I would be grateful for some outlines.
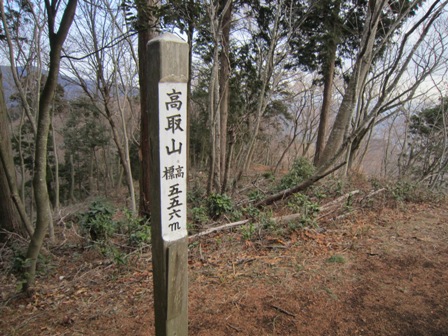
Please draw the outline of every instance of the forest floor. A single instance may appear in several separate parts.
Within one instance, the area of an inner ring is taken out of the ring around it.
[[[383,203],[355,209],[336,219],[329,217],[318,222],[318,227],[288,231],[288,233],[251,231],[248,237],[248,226],[211,234],[190,241],[189,254],[189,335],[217,336],[222,335],[416,335],[439,336],[448,335],[448,210],[446,202],[438,203],[395,203],[389,207]],[[72,229],[58,228],[58,244],[50,249],[50,256],[45,271],[38,277],[36,290],[31,298],[17,294],[17,279],[9,272],[2,270],[0,276],[0,335],[154,335],[153,301],[151,256],[149,250],[130,254],[124,264],[114,263],[89,244]],[[2,266],[6,267],[6,253],[2,253]]]

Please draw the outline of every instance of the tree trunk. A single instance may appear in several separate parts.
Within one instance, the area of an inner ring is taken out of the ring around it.
[[[27,223],[22,221],[19,209],[15,204],[20,204],[23,214],[26,218],[25,208],[18,193],[11,143],[10,139],[9,120],[8,121],[6,102],[5,104],[1,69],[0,71],[0,159],[0,233],[0,242],[3,238],[3,230],[18,233],[22,235],[26,232],[25,230]],[[33,230],[28,222],[28,230],[31,236]]]
[[[319,160],[319,166],[324,166],[334,159],[335,153],[339,153],[355,107],[360,94],[361,89],[371,65],[372,57],[372,52],[374,45],[377,30],[381,15],[380,14],[385,2],[379,1],[374,3],[369,9],[361,43],[360,47],[360,51],[355,62],[354,69],[345,92],[326,146]]]
[[[70,168],[70,184],[69,199],[71,203],[74,203],[76,200],[74,195],[75,183],[75,171],[73,159],[73,155],[71,153],[69,158]]]
[[[207,196],[216,189],[216,176],[219,176],[219,161],[220,157],[218,153],[220,144],[219,139],[219,131],[217,126],[218,120],[217,115],[219,111],[218,107],[214,106],[219,102],[219,96],[217,100],[217,96],[216,91],[218,91],[218,54],[218,46],[215,44],[212,72],[209,88],[209,124],[210,138],[209,169],[209,174],[207,184]]]
[[[228,160],[226,159],[227,151],[227,126],[228,122],[229,100],[230,63],[229,55],[230,45],[230,29],[232,14],[232,2],[227,6],[228,0],[220,0],[221,9],[226,11],[222,14],[221,26],[222,38],[221,42],[222,46],[220,56],[219,55],[220,63],[219,87],[220,91],[220,124],[221,146],[220,144],[221,156],[220,161],[221,167],[220,169],[221,173],[220,181],[221,187],[220,193],[225,193],[227,189],[227,185],[229,169],[226,169],[226,164]]]
[[[140,186],[140,196],[139,211],[140,215],[149,218],[150,214],[149,200],[151,191],[150,188],[150,160],[149,155],[150,151],[149,136],[149,128],[147,114],[148,99],[147,94],[147,63],[146,46],[149,41],[158,35],[156,28],[157,24],[157,20],[147,8],[158,5],[158,0],[149,0],[145,1],[136,1],[138,12],[139,22],[138,45],[139,67],[140,100],[141,114],[141,129],[140,152],[141,165]]]
[[[57,144],[55,136],[54,125],[52,128],[52,139],[54,151],[55,165],[55,188],[54,193],[55,191],[54,205],[54,209],[55,211],[59,211],[60,203],[60,190],[59,169],[59,157],[57,151]]]
[[[325,142],[327,135],[328,120],[329,116],[332,99],[332,89],[334,78],[336,55],[337,46],[335,41],[332,41],[331,45],[329,48],[328,53],[329,53],[327,62],[326,67],[328,68],[324,70],[324,82],[323,99],[318,130],[316,144],[316,148],[314,158],[314,165],[319,167],[321,154],[323,151],[325,146]]]
[[[47,156],[47,149],[49,130],[51,122],[50,108],[52,103],[57,85],[60,66],[60,59],[62,47],[74,18],[77,4],[77,0],[69,0],[67,4],[60,22],[59,29],[55,33],[55,28],[57,12],[59,2],[55,1],[45,0],[45,6],[47,11],[50,51],[50,60],[48,76],[40,97],[35,149],[35,165],[33,183],[36,206],[36,227],[27,251],[26,258],[29,262],[25,268],[26,283],[23,289],[28,292],[34,284],[36,271],[37,259],[43,244],[44,238],[50,221],[52,221],[52,215],[46,180]]]
[[[276,55],[275,52],[280,38],[280,34],[279,30],[281,25],[280,21],[282,14],[283,1],[280,1],[276,10],[274,24],[270,32],[271,38],[268,50],[266,54],[266,60],[261,61],[265,61],[264,68],[260,76],[261,82],[261,86],[258,99],[254,124],[245,154],[240,165],[240,168],[235,181],[237,182],[248,169],[251,163],[254,152],[257,139],[260,129],[262,118],[265,112],[272,93],[271,91],[270,84],[274,70],[274,63]]]

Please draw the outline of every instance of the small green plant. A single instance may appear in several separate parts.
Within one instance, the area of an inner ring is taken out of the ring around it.
[[[116,230],[116,224],[113,218],[115,211],[113,207],[109,204],[100,200],[96,200],[90,204],[89,209],[84,213],[80,214],[79,218],[81,227],[84,231],[90,235],[91,240],[95,242],[100,241],[106,241]]]
[[[203,202],[204,196],[204,190],[202,189],[198,186],[193,186],[193,188],[187,192],[187,201],[192,207],[196,207],[201,205],[200,204]]]
[[[104,241],[100,241],[95,243],[95,247],[99,250],[101,254],[107,258],[108,258],[116,264],[119,265],[123,265],[127,264],[128,258],[128,256],[122,251],[118,248],[112,244]]]
[[[191,214],[192,220],[195,224],[199,224],[201,225],[206,223],[210,220],[209,219],[206,207],[204,206],[198,206],[200,207],[195,207],[191,208]]]
[[[260,200],[263,199],[264,195],[259,189],[256,189],[248,193],[248,197],[251,202],[255,202]]]
[[[258,217],[258,219],[262,229],[270,231],[274,231],[277,227],[274,220],[272,218],[272,212],[261,212]]]
[[[372,177],[369,181],[373,189],[376,190],[380,189],[384,186],[383,185],[380,180],[374,177]]]
[[[264,178],[267,180],[271,181],[271,182],[275,180],[275,176],[273,172],[272,171],[268,171],[268,172],[263,173],[262,177],[263,175],[263,179]]]
[[[347,199],[344,205],[344,209],[348,212],[354,211],[353,210],[353,196],[350,194]]]
[[[410,183],[406,181],[398,181],[396,184],[391,187],[390,186],[390,191],[393,197],[396,201],[404,201],[408,199],[409,199],[410,194],[414,191],[416,187]]]
[[[280,190],[287,189],[296,186],[305,180],[313,175],[315,171],[315,168],[311,162],[307,159],[303,157],[298,157],[294,162],[290,170],[280,181],[278,188]]]
[[[346,263],[346,260],[344,256],[336,254],[336,255],[331,256],[328,260],[327,258],[327,262],[332,263],[337,263],[342,264]]]
[[[322,186],[316,185],[311,188],[313,197],[314,197],[319,200],[321,200],[327,197],[328,196],[326,191],[324,187]]]
[[[251,205],[250,205],[247,207],[243,208],[243,213],[248,217],[255,219],[260,215],[260,210],[257,208]]]
[[[301,214],[299,221],[302,226],[315,226],[315,217],[317,213],[318,213],[320,209],[318,204],[310,200],[308,196],[300,193],[295,193],[297,194],[292,195],[288,203],[288,207],[293,211]]]
[[[219,218],[221,215],[232,212],[233,210],[232,200],[231,199],[228,195],[224,194],[218,194],[214,193],[209,196],[207,200],[207,205],[208,213],[211,218],[215,220]]]
[[[242,235],[243,240],[251,240],[255,232],[255,228],[253,223],[249,222],[251,223],[245,224],[247,225],[242,226],[240,230]]]
[[[145,218],[140,217],[134,214],[130,210],[126,209],[123,212],[125,216],[125,223],[124,223],[127,228],[128,241],[131,246],[142,247],[142,246],[151,242],[151,233],[150,220]]]

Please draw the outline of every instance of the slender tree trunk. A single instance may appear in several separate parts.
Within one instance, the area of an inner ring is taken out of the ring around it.
[[[274,69],[274,64],[275,52],[280,36],[279,37],[280,20],[282,12],[283,1],[280,1],[276,10],[274,25],[271,32],[272,37],[270,43],[267,53],[263,71],[261,75],[261,85],[253,130],[252,130],[248,144],[247,150],[243,158],[242,164],[236,179],[239,180],[248,169],[251,163],[254,152],[257,139],[260,129],[261,122],[270,98],[271,91],[269,85]]]
[[[208,98],[209,102],[209,116],[208,120],[209,126],[210,138],[209,173],[207,184],[207,195],[215,191],[219,191],[220,181],[220,170],[221,166],[220,161],[221,157],[220,152],[220,148],[221,144],[220,135],[221,130],[219,126],[221,120],[219,116],[220,112],[220,104],[219,77],[220,73],[219,68],[219,49],[221,42],[220,26],[218,16],[218,11],[214,4],[210,3],[208,7],[208,11],[213,37],[213,56]]]
[[[193,42],[195,27],[195,23],[192,18],[189,18],[187,31],[188,43],[189,47],[188,62],[188,70],[187,93],[188,100],[187,111],[187,146],[188,150],[187,161],[187,172],[189,172],[192,165],[192,159],[195,161],[196,157],[194,151],[190,151],[190,136],[191,114],[193,110],[192,103],[191,95],[192,91],[192,76],[193,54]],[[188,1],[189,12],[192,13],[194,9],[195,4],[193,0]],[[193,162],[193,163],[195,167],[197,162]]]
[[[20,195],[23,203],[26,204],[25,185],[25,180],[26,172],[24,160],[23,150],[22,135],[21,137],[24,118],[24,112],[22,111],[19,128],[18,131],[18,152],[20,163],[20,173],[21,177],[20,186]]]
[[[109,107],[110,103],[109,101],[105,101],[105,106],[107,118],[112,131],[113,140],[114,140],[120,160],[120,162],[123,168],[126,179],[126,182],[131,200],[131,208],[132,212],[136,212],[135,194],[134,190],[132,174],[129,157],[129,151],[128,138],[126,129],[126,125],[124,119],[123,111],[120,108],[120,113],[122,124],[122,128],[124,135],[124,145],[122,146],[120,142],[119,135]]]
[[[221,52],[219,57],[220,63],[219,87],[220,91],[220,128],[221,142],[220,146],[221,156],[220,160],[221,168],[220,167],[221,175],[220,180],[221,188],[220,192],[225,193],[227,189],[227,185],[229,169],[226,169],[226,164],[228,160],[226,159],[227,153],[227,130],[229,107],[229,92],[230,70],[230,57],[229,53],[230,49],[230,28],[232,16],[232,0],[228,6],[227,4],[228,0],[220,0],[221,4],[221,8],[226,11],[222,15],[221,25],[222,37],[221,43],[222,45]]]
[[[54,154],[55,162],[55,188],[54,192],[55,194],[54,199],[54,203],[53,208],[54,206],[54,211],[58,212],[60,207],[60,190],[59,169],[59,158],[57,150],[57,144],[55,136],[54,123],[53,121],[52,128],[52,138]]]
[[[74,195],[75,183],[75,169],[73,160],[73,156],[71,153],[69,157],[70,169],[70,185],[69,198],[71,203],[74,203],[76,200]]]
[[[41,250],[46,232],[49,224],[52,219],[51,209],[46,180],[47,156],[47,149],[49,130],[51,119],[50,109],[54,96],[57,85],[62,47],[74,18],[77,4],[77,0],[69,0],[67,4],[59,24],[59,29],[55,33],[56,17],[59,2],[55,1],[45,0],[45,6],[47,11],[50,51],[50,63],[47,79],[40,97],[35,148],[35,165],[33,183],[37,212],[36,217],[36,227],[27,251],[26,257],[29,263],[25,268],[25,273],[27,282],[24,286],[24,290],[28,290],[34,285],[36,270],[37,258]]]
[[[88,182],[89,188],[89,193],[90,195],[94,195],[95,191],[94,182],[94,153],[95,149],[93,148],[92,147],[90,155],[89,170],[89,179],[88,177],[89,184]]]

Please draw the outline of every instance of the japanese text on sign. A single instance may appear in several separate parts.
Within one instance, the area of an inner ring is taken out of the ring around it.
[[[186,114],[187,98],[187,87],[186,83],[159,83],[159,128],[160,150],[160,167],[162,236],[164,240],[173,241],[181,238],[187,235],[186,224],[186,129],[187,116]]]

